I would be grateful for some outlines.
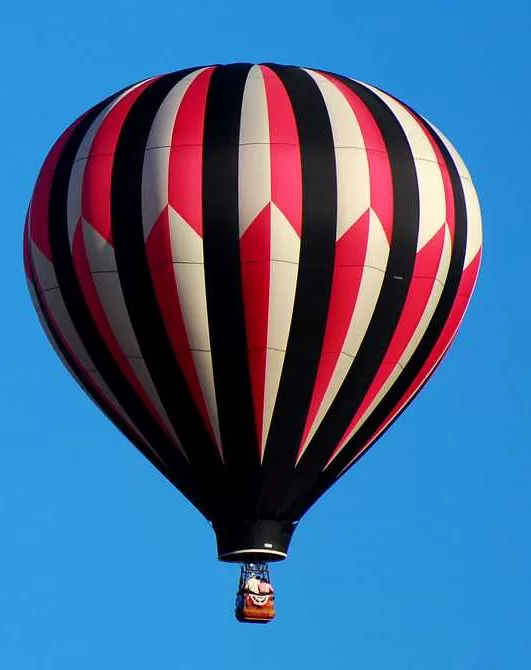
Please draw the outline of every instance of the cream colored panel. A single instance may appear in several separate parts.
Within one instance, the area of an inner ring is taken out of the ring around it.
[[[204,261],[203,244],[203,240],[195,230],[169,205],[169,216],[172,256],[173,261],[177,263],[194,263],[202,265]]]
[[[211,352],[192,349],[192,354],[197,375],[199,379],[202,393],[207,409],[215,440],[218,446],[221,447],[221,436],[220,432],[216,398]],[[223,459],[223,454],[220,449],[220,454]]]
[[[315,434],[318,428],[329,409],[333,401],[336,397],[353,363],[353,358],[342,352],[339,356],[335,369],[328,386],[306,439],[302,446],[301,455],[307,447]]]
[[[271,268],[271,280],[269,306],[268,341],[268,348],[286,351],[292,316],[298,272],[298,264],[300,249],[300,239],[282,212],[272,205],[271,255],[272,259]]]
[[[279,387],[280,380],[285,357],[285,350],[281,351],[268,349],[267,355],[265,393],[264,414],[264,420],[262,434],[262,440],[261,444],[265,445],[270,427],[274,408]]]
[[[269,123],[267,101],[265,87],[261,71],[258,66],[253,66],[246,81],[243,97],[241,115],[239,161],[239,218],[240,236],[242,236],[256,217],[271,200],[271,162],[269,140]]]
[[[58,288],[48,290],[42,294],[41,299],[45,306],[62,338],[67,344],[82,367],[86,370],[91,370],[95,368],[94,364],[88,355],[76,330],[71,320],[65,305],[61,294]]]
[[[174,209],[170,207],[170,228],[174,273],[185,329],[198,379],[214,433],[219,447],[221,443],[209,333],[206,288],[203,260],[203,240]]]
[[[369,236],[367,246],[367,251],[364,265],[370,267],[385,271],[389,255],[389,243],[383,226],[377,214],[371,208],[370,213],[369,224]]]
[[[175,85],[167,95],[161,105],[153,121],[146,146],[146,152],[154,148],[166,147],[170,147],[176,117],[182,101],[190,85],[206,68],[202,68],[192,72],[186,76]]]
[[[447,218],[445,193],[441,170],[438,163],[429,161],[416,161],[416,166],[419,189],[419,230],[417,246],[417,251],[423,248],[440,230]]]
[[[376,214],[371,209],[370,216],[368,246],[364,266],[364,270],[356,303],[352,318],[343,347],[344,352],[353,359],[357,354],[358,350],[365,335],[374,311],[380,293],[389,254],[389,245],[383,228]]]
[[[310,70],[307,70],[319,87],[327,108],[331,124],[334,141],[335,151],[337,181],[337,197],[338,207],[336,240],[340,238],[359,218],[370,207],[370,184],[369,165],[362,132],[355,114],[347,100],[338,88],[331,83],[326,77]]]
[[[43,291],[44,291],[58,287],[57,279],[54,267],[47,257],[43,254],[35,243],[31,239],[30,241],[31,257],[34,270],[38,280],[36,284]]]
[[[462,183],[464,191],[466,205],[468,229],[467,230],[467,241],[464,266],[466,268],[475,257],[481,248],[482,244],[482,227],[480,206],[476,191],[472,183],[463,179]]]
[[[205,68],[202,68],[191,73],[178,82],[170,91],[160,106],[152,125],[145,150],[142,183],[142,214],[144,230],[144,240],[148,238],[151,231],[161,212],[168,203],[168,188],[170,149],[174,126],[181,103],[190,85]]]
[[[272,260],[271,264],[268,331],[263,432],[262,437],[262,444],[266,443],[279,386],[291,324],[297,282],[300,247],[300,239],[282,212],[272,202],[271,215],[271,254]]]
[[[67,195],[67,224],[70,247],[71,251],[73,247],[75,233],[81,219],[82,199],[82,193],[83,179],[87,162],[85,158],[74,163],[71,170]]]
[[[124,298],[117,270],[114,251],[111,245],[107,243],[92,226],[83,220],[83,231],[91,273],[91,280],[95,285],[99,300],[103,308],[108,323],[113,334],[117,341],[123,356],[140,356],[140,350],[137,339],[133,330]],[[107,268],[105,272],[100,271],[101,266]]]
[[[161,213],[168,204],[169,196],[169,186],[168,182],[169,176],[170,147],[163,148],[151,149],[144,154],[144,160],[142,178],[142,218],[144,233],[144,238],[146,241]]]
[[[113,245],[98,233],[84,218],[83,220],[83,237],[87,254],[88,262],[92,273],[108,272],[112,272],[116,273],[117,270]]]

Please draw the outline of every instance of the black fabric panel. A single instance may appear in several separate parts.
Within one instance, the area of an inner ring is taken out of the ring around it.
[[[85,134],[97,116],[110,101],[106,100],[92,109],[83,119],[75,129],[64,147],[56,167],[51,187],[49,207],[50,235],[50,245],[53,263],[62,297],[73,324],[87,352],[107,385],[123,408],[149,442],[160,454],[162,459],[173,472],[172,480],[194,504],[202,509],[206,508],[199,491],[192,491],[189,465],[165,433],[151,417],[119,368],[97,329],[85,300],[76,275],[70,249],[67,222],[67,200],[69,180],[74,159]]]
[[[305,501],[319,479],[322,471],[364,398],[384,358],[401,315],[411,281],[416,255],[416,250],[419,228],[419,200],[418,183],[413,156],[406,136],[399,122],[384,102],[368,88],[356,82],[338,77],[354,91],[368,107],[380,129],[386,145],[392,173],[394,218],[390,253],[379,297],[366,334],[355,359],[337,395],[297,467],[290,487],[287,511],[292,518],[299,518],[306,507]]]
[[[294,306],[284,364],[264,456],[264,475],[261,511],[267,518],[281,513],[304,429],[321,355],[327,320],[334,267],[337,217],[337,184],[334,140],[327,107],[318,86],[309,74],[300,68],[272,65],[268,65],[280,78],[290,99],[296,121],[300,143],[303,196],[301,246]]]
[[[250,64],[235,64],[216,68],[211,78],[206,105],[203,152],[203,225],[206,290],[208,318],[219,424],[230,493],[226,502],[230,510],[219,509],[219,516],[224,517],[230,512],[233,517],[256,518],[257,510],[259,456],[247,346],[240,253],[238,184],[239,170],[239,141],[243,95]]]
[[[179,367],[159,308],[146,254],[142,215],[142,179],[145,149],[154,118],[165,97],[175,85],[193,70],[184,70],[167,75],[153,82],[137,99],[124,122],[119,137],[114,158],[111,185],[112,232],[119,277],[130,319],[146,365],[161,401],[189,460],[194,484],[208,500],[210,509],[215,510],[218,503],[218,488],[221,484],[222,463],[216,447],[205,426],[194,402],[185,379]]]
[[[306,511],[328,487],[332,485],[344,468],[351,462],[398,403],[422,368],[434,347],[446,323],[455,301],[463,270],[467,243],[467,229],[468,225],[465,196],[458,170],[447,148],[433,129],[411,109],[407,108],[424,127],[441,151],[451,180],[455,211],[455,236],[448,273],[440,300],[422,339],[403,372],[370,417],[317,481],[302,511]],[[403,410],[411,403],[420,389],[419,388]],[[427,378],[421,387],[427,382]]]
[[[213,525],[216,536],[219,559],[223,561],[242,563],[258,563],[283,560],[286,556],[292,535],[296,527],[294,523],[288,520],[246,520],[237,525],[230,523],[226,525]]]

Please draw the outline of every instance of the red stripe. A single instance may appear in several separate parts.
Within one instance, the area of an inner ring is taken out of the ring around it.
[[[177,211],[198,234],[202,237],[202,168],[203,136],[206,101],[210,81],[214,68],[208,68],[197,76],[188,87],[179,107],[172,134],[169,164],[169,173],[168,196],[170,205]]]
[[[261,457],[264,447],[262,435],[264,412],[268,325],[271,264],[271,207],[269,203],[251,224],[242,236],[240,242],[243,293],[247,340],[250,362],[250,370],[258,441]]]
[[[123,124],[132,106],[141,93],[155,80],[151,79],[126,93],[122,99],[109,111],[98,128],[90,148],[83,176],[82,195],[82,215],[103,238],[112,245],[111,212],[111,187],[114,153]]]
[[[79,118],[61,135],[48,154],[40,171],[33,193],[29,209],[29,220],[28,225],[30,238],[48,260],[52,262],[49,238],[49,204],[50,192],[55,170],[63,149],[75,129],[87,114],[84,114]]]
[[[295,118],[289,97],[279,77],[269,68],[265,66],[259,66],[264,78],[269,125],[271,172],[271,199],[282,212],[292,226],[299,237],[301,236],[302,220],[302,179],[300,150],[298,133]]]
[[[342,82],[327,74],[321,73],[325,77],[341,92],[353,111],[360,128],[363,138],[369,167],[370,189],[370,205],[380,221],[385,232],[389,244],[391,246],[393,225],[393,190],[391,169],[385,142],[377,123],[370,111],[360,98]]]
[[[336,367],[353,315],[363,275],[369,232],[369,213],[368,211],[336,242],[336,254],[328,320],[323,346],[323,350],[317,374],[311,403],[297,459],[301,457],[304,446]]]

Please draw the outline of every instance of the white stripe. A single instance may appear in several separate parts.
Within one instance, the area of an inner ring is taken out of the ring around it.
[[[300,239],[290,223],[281,211],[275,204],[271,202],[271,266],[267,350],[264,410],[264,420],[262,438],[262,444],[265,445],[270,426],[286,352],[294,305],[300,249]]]
[[[148,137],[144,159],[142,179],[142,215],[144,231],[144,239],[147,239],[153,227],[169,201],[169,188],[168,184],[169,172],[170,150],[175,122],[184,97],[191,84],[205,68],[201,68],[189,74],[177,83],[166,96],[155,117]]]
[[[480,206],[478,198],[472,182],[466,180],[462,180],[462,184],[464,192],[466,206],[467,220],[467,239],[464,266],[465,270],[470,264],[482,247],[482,227]]]
[[[38,285],[41,291],[46,291],[57,288],[58,284],[54,266],[42,252],[38,246],[30,238],[29,245],[29,249],[35,273],[38,278]]]
[[[358,121],[348,101],[338,88],[331,83],[326,77],[310,70],[306,70],[317,84],[326,105],[331,125],[335,149],[335,155],[337,182],[337,204],[338,208],[337,217],[336,239],[340,238],[369,208],[371,198],[369,164],[363,135]]]
[[[215,437],[219,448],[221,443],[215,388],[208,322],[203,250],[203,240],[173,208],[169,207],[170,235],[176,288],[183,317],[183,321],[195,368]]]
[[[269,141],[269,119],[265,86],[261,71],[258,66],[252,66],[244,88],[242,104],[239,143],[239,228],[241,237],[256,217],[271,200],[271,161]]]

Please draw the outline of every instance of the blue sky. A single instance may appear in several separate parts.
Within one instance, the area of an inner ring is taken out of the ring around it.
[[[531,454],[528,425],[531,409],[529,390],[529,248],[529,80],[531,12],[523,1],[510,0],[491,10],[478,1],[352,3],[344,0],[279,2],[149,1],[72,3],[31,1],[3,7],[0,26],[2,151],[0,177],[4,216],[3,259],[0,269],[3,291],[0,373],[0,669],[5,670],[209,669],[298,670],[360,668],[367,670],[528,670],[531,666]],[[285,62],[324,68],[371,82],[402,98],[442,129],[461,152],[473,175],[482,205],[485,239],[483,267],[476,294],[456,344],[427,388],[375,448],[308,513],[294,537],[289,560],[272,568],[278,595],[278,620],[266,627],[241,626],[231,616],[237,569],[217,562],[211,528],[93,407],[59,363],[40,330],[24,285],[21,255],[22,222],[36,174],[48,148],[67,124],[92,104],[125,85],[150,75],[192,65],[239,60]]]

